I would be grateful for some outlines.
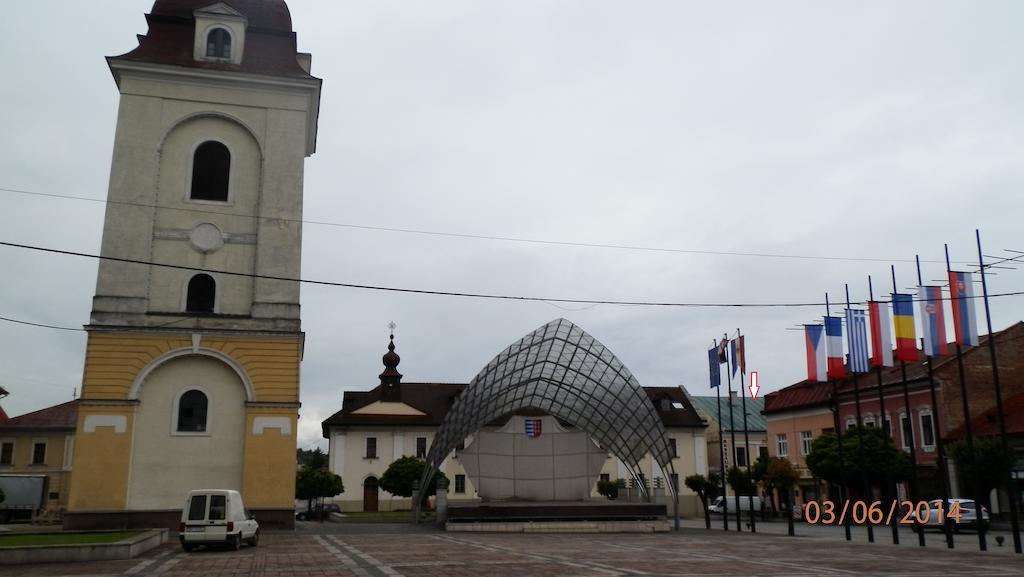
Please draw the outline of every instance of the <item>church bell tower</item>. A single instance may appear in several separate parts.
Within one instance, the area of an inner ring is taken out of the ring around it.
[[[107,59],[120,95],[100,262],[90,321],[66,527],[127,526],[176,526],[189,489],[237,489],[262,524],[293,525],[296,433],[303,335],[300,320],[300,285],[300,275],[304,159],[315,152],[321,80],[311,75],[311,55],[298,52],[289,10],[284,0],[156,0],[147,18],[148,31],[131,52]]]

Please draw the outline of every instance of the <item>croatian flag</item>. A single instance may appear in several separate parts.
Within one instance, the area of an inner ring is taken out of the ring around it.
[[[825,328],[828,360],[827,358],[827,375],[831,378],[842,378],[846,376],[844,360],[842,337],[842,321],[841,317],[825,316]]]
[[[718,361],[718,355],[717,346],[708,350],[709,365],[710,373],[710,388],[718,388],[720,385],[720,364]]]
[[[805,334],[806,356],[808,375],[808,380],[824,382],[828,380],[826,374],[827,360],[826,355],[824,333],[824,327],[817,325],[805,325]]]
[[[887,303],[876,301],[868,302],[871,340],[873,352],[872,365],[876,367],[893,367],[892,343],[891,339],[889,307]]]
[[[869,371],[869,359],[867,333],[867,324],[864,310],[846,309],[846,316],[848,336],[849,362],[851,372],[860,373],[865,373]]]
[[[893,293],[892,296],[894,309],[893,313],[896,338],[896,358],[902,361],[918,361],[918,354],[916,343],[916,335],[913,312],[913,299],[911,295],[907,294]]]
[[[542,427],[541,428],[542,420],[540,419],[525,419],[525,426],[526,434],[528,438],[535,438],[540,436]]]
[[[960,346],[975,346],[979,343],[976,316],[975,310],[972,273],[949,271],[949,279],[954,329],[956,341]]]
[[[937,286],[919,286],[919,293],[923,332],[924,350],[925,354],[931,357],[944,355],[948,354],[941,287]]]

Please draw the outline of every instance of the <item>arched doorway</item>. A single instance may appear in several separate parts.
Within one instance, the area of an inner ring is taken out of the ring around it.
[[[364,480],[363,511],[366,512],[378,512],[378,478],[371,476]]]

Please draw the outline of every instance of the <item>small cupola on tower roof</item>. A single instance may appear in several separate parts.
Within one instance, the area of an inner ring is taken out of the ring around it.
[[[195,23],[194,46],[194,60],[240,65],[244,55],[245,37],[248,26],[248,18],[242,13],[222,1],[193,11]]]
[[[382,400],[389,402],[399,402],[401,399],[400,389],[402,374],[398,372],[397,367],[400,362],[400,356],[395,352],[394,335],[392,332],[388,348],[388,352],[384,354],[382,359],[385,369],[379,376],[382,390]]]

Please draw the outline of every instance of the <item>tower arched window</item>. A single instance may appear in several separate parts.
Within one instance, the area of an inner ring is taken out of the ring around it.
[[[224,144],[214,141],[206,141],[196,148],[193,159],[190,199],[198,200],[219,201],[226,202],[228,198],[228,193],[231,158],[231,153]]]
[[[207,419],[209,402],[207,396],[201,391],[193,389],[186,392],[179,398],[178,404],[177,425],[176,430],[179,432],[205,432],[207,429]]]
[[[207,36],[206,57],[231,59],[231,37],[227,30],[220,28],[214,28]]]
[[[197,274],[190,279],[187,289],[186,302],[186,312],[193,313],[213,313],[215,308],[216,286],[216,281],[209,274]]]

